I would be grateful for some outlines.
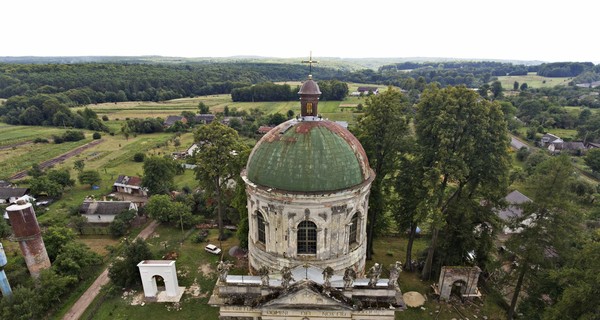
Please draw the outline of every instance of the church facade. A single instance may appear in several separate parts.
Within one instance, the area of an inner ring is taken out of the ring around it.
[[[299,92],[301,99],[301,117],[281,124],[270,131],[254,147],[242,176],[247,185],[249,229],[249,264],[252,272],[264,266],[276,271],[284,266],[291,267],[306,263],[324,268],[329,265],[339,275],[348,267],[353,267],[360,273],[364,270],[366,251],[366,222],[370,184],[374,178],[373,170],[369,166],[367,156],[359,141],[347,130],[334,122],[322,119],[318,115],[318,98],[321,92],[316,82],[309,78],[303,84]]]
[[[400,270],[399,263],[390,267],[390,279],[379,279],[382,269],[377,263],[365,277],[367,241],[366,231],[369,191],[375,176],[362,145],[349,131],[338,124],[321,118],[318,113],[320,89],[310,75],[299,90],[301,115],[276,127],[263,136],[253,149],[242,175],[246,185],[249,227],[248,246],[248,257],[250,276],[227,275],[227,268],[223,268],[209,304],[220,307],[220,320],[249,319],[364,319],[394,319],[394,312],[404,308],[401,292],[396,282]]]

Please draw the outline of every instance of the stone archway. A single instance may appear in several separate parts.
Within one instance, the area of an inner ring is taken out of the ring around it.
[[[144,291],[144,296],[148,298],[157,298],[161,289],[157,283],[157,279],[161,277],[164,282],[164,292],[167,297],[178,297],[180,290],[179,289],[176,269],[174,260],[144,260],[137,265],[139,269]]]
[[[479,276],[482,270],[477,267],[454,267],[444,266],[441,270],[438,285],[440,292],[440,300],[449,300],[451,294],[455,289],[460,293],[461,297],[475,297],[480,296],[477,285]]]

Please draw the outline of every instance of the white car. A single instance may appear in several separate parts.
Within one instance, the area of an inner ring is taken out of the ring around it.
[[[213,254],[218,255],[221,253],[221,249],[216,246],[212,244],[209,244],[205,246],[205,251],[206,251]]]

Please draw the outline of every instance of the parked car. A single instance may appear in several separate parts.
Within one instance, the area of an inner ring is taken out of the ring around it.
[[[213,254],[218,255],[221,253],[221,249],[216,246],[212,244],[209,244],[205,246],[205,251],[206,251]]]

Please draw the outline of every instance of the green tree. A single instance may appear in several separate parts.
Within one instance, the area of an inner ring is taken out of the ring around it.
[[[27,174],[36,179],[42,176],[44,173],[40,167],[39,164],[35,163],[31,166],[31,169],[27,171]]]
[[[5,238],[11,235],[12,234],[12,230],[10,226],[6,221],[7,220],[3,218],[1,219],[0,220],[0,239],[3,238]]]
[[[74,240],[76,236],[72,229],[66,227],[56,226],[50,226],[43,234],[43,238],[47,253],[51,261],[54,261],[64,246]]]
[[[74,186],[75,182],[72,178],[71,180],[70,171],[67,169],[54,169],[56,170],[51,170],[47,172],[47,175],[48,179],[62,186],[63,188],[70,187]]]
[[[375,179],[372,184],[369,201],[367,244],[367,259],[371,259],[373,253],[373,241],[376,231],[376,224],[381,223],[377,216],[383,215],[386,203],[384,193],[393,183],[389,178],[394,171],[397,163],[397,158],[404,142],[403,138],[408,132],[408,126],[409,118],[406,100],[400,91],[390,87],[380,95],[372,95],[367,98],[365,112],[359,119],[356,130],[356,135],[362,144],[369,159],[369,162],[375,173]]]
[[[502,97],[503,89],[503,88],[500,81],[494,81],[491,86],[491,90],[493,95],[494,100],[498,99]]]
[[[516,254],[518,265],[516,272],[517,277],[508,313],[508,319],[514,319],[516,305],[528,275],[541,269],[548,268],[554,268],[552,260],[556,257],[564,256],[571,246],[574,237],[578,234],[577,230],[579,217],[577,212],[573,208],[569,188],[570,183],[574,178],[573,168],[569,156],[564,155],[550,158],[536,166],[534,174],[525,182],[531,191],[532,202],[524,206],[522,216],[514,218],[510,224],[513,228],[521,227],[522,231],[513,235],[506,243],[507,248]]]
[[[102,261],[101,257],[96,253],[92,251],[84,244],[72,241],[63,246],[53,263],[53,268],[61,275],[75,277],[80,280],[83,280],[89,272],[90,268],[93,266],[99,265]]]
[[[43,306],[40,302],[40,293],[37,289],[21,286],[23,285],[19,285],[13,289],[13,294],[11,299],[5,299],[7,298],[0,299],[0,315],[2,319],[21,320],[41,319],[43,315]]]
[[[520,86],[520,90],[522,91],[526,91],[528,88],[528,84],[526,83],[522,83]]]
[[[600,271],[600,242],[598,238],[600,234],[596,233],[596,239],[591,239],[584,243],[583,247],[573,255],[573,259],[568,261],[565,266],[557,270],[550,270],[550,277],[558,286],[558,293],[554,303],[548,307],[544,314],[544,319],[552,320],[569,319],[596,319],[600,313],[600,296],[598,293],[598,287]]]
[[[514,91],[518,91],[519,87],[519,83],[518,81],[514,81],[513,85],[513,89]]]
[[[111,280],[117,287],[128,288],[134,285],[138,285],[141,283],[139,269],[137,265],[140,261],[147,260],[151,260],[153,256],[147,243],[139,238],[130,243],[126,243],[122,259],[116,259],[109,268],[109,276]]]
[[[594,149],[589,150],[586,155],[584,159],[585,162],[587,166],[595,172],[600,172],[600,149],[596,148],[592,148]]]
[[[292,119],[294,116],[294,111],[292,110],[288,110],[286,114],[288,119]]]
[[[101,177],[98,171],[92,170],[86,170],[79,173],[78,178],[80,184],[89,184],[91,187],[101,181]]]
[[[144,173],[142,179],[142,187],[148,188],[148,193],[152,195],[159,194],[167,194],[174,188],[174,178],[177,172],[177,164],[173,159],[166,157],[151,156],[145,158],[143,166]]]
[[[69,225],[73,228],[78,231],[81,236],[83,233],[84,228],[87,224],[88,222],[87,218],[78,214],[77,215],[71,216],[69,219]]]
[[[223,219],[224,209],[224,194],[228,187],[229,181],[239,175],[243,166],[245,165],[248,146],[243,144],[236,131],[216,121],[210,124],[199,128],[194,135],[195,141],[199,147],[196,156],[196,177],[201,185],[207,192],[215,197],[218,209],[219,238],[224,239]]]
[[[80,159],[74,162],[74,164],[73,168],[80,173],[84,170],[85,166],[84,160]]]
[[[423,278],[427,279],[431,277],[433,260],[440,228],[444,227],[446,219],[452,218],[446,215],[454,202],[466,198],[472,201],[476,199],[485,199],[490,204],[497,204],[504,196],[508,181],[509,158],[507,152],[510,141],[507,134],[506,123],[499,104],[482,99],[474,92],[463,86],[440,89],[432,86],[425,90],[417,107],[415,127],[422,160],[421,167],[426,168],[422,180],[427,190],[427,196],[423,200],[431,215],[431,241],[422,274]]]
[[[63,187],[58,183],[51,180],[48,177],[44,176],[37,179],[31,180],[29,188],[31,193],[35,195],[41,195],[45,194],[49,197],[54,198],[60,198],[63,193]]]
[[[418,226],[428,215],[427,209],[421,200],[426,197],[426,190],[421,180],[424,175],[424,169],[421,165],[420,153],[414,139],[410,139],[406,145],[398,162],[398,169],[394,179],[394,188],[397,198],[392,198],[391,205],[395,218],[400,230],[409,229],[409,236],[406,251],[406,258],[404,268],[410,271],[414,271],[413,266],[413,257],[412,253],[414,241],[417,235],[416,230]]]
[[[198,105],[199,113],[200,114],[208,114],[210,112],[209,109],[209,108],[205,103],[201,101]]]

